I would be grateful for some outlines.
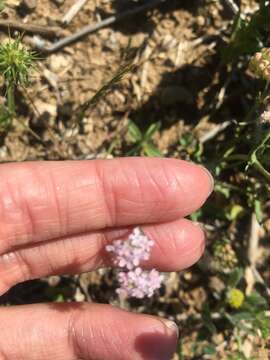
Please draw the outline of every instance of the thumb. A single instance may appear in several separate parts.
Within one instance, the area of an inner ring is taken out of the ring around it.
[[[72,360],[77,359],[98,360],[171,360],[177,344],[177,326],[172,322],[151,316],[131,313],[107,305],[87,304],[83,303],[55,304],[48,304],[26,305],[0,309],[1,336],[0,341],[0,357],[6,359],[21,360],[25,359],[30,360]]]

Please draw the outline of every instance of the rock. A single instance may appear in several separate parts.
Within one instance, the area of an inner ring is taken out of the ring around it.
[[[6,0],[5,3],[5,5],[12,7],[16,7],[20,5],[21,1],[22,0]]]
[[[21,7],[23,11],[27,12],[31,12],[35,9],[37,4],[36,0],[23,0],[21,4]]]
[[[38,101],[35,101],[35,106],[40,114],[42,115],[47,114],[52,117],[55,118],[57,115],[57,108],[56,104],[48,103],[44,102],[40,100],[36,100]]]
[[[57,74],[66,72],[68,70],[72,67],[72,60],[70,56],[59,54],[53,54],[50,58],[50,68],[52,72]]]
[[[49,286],[54,287],[58,286],[59,285],[61,280],[60,276],[56,275],[48,277],[47,281],[48,281]]]
[[[194,103],[194,99],[192,94],[189,90],[182,86],[167,86],[162,90],[161,97],[161,101],[162,105],[169,106],[176,105],[179,103],[184,103],[190,105]]]

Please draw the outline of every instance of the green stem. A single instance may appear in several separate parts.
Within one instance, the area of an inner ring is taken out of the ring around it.
[[[258,171],[269,181],[270,181],[270,172],[267,171],[260,162],[257,157],[257,152],[262,149],[263,150],[266,144],[270,138],[270,130],[266,135],[261,143],[253,152],[251,156],[251,162]]]
[[[254,166],[269,182],[270,180],[270,174],[261,164],[258,160],[254,162]]]
[[[232,161],[236,160],[247,161],[249,158],[249,156],[245,154],[234,154],[232,155],[228,155],[230,156],[226,157],[226,161]]]
[[[14,89],[14,85],[12,84],[8,84],[7,91],[7,95],[8,109],[10,113],[10,114],[12,118],[15,114],[15,102]]]

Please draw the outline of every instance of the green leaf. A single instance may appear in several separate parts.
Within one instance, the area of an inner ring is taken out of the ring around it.
[[[255,199],[254,204],[254,209],[257,220],[259,224],[261,224],[263,220],[263,214],[261,201],[257,199]]]
[[[235,268],[230,274],[230,276],[228,282],[228,286],[232,288],[236,288],[243,276],[244,272],[242,268]]]
[[[160,152],[153,144],[146,142],[143,146],[143,150],[145,154],[146,155],[150,157],[162,157],[162,154]]]
[[[186,147],[191,144],[194,139],[194,138],[193,134],[189,133],[187,133],[183,135],[182,136],[179,140],[180,145],[184,147]]]
[[[207,344],[203,349],[203,353],[206,355],[215,355],[216,353],[216,346],[212,344]]]
[[[231,221],[236,220],[239,216],[239,215],[243,213],[244,209],[241,205],[237,204],[236,204],[232,205],[232,206],[229,212],[229,213],[226,214],[226,217]]]
[[[154,134],[156,132],[160,129],[161,125],[161,122],[157,122],[152,124],[148,127],[148,128],[144,135],[145,140],[150,140]]]
[[[256,326],[261,330],[263,338],[268,339],[270,338],[270,317],[265,314],[263,311],[258,314],[256,314],[256,316],[254,324]]]
[[[254,318],[253,314],[248,312],[239,312],[233,315],[231,315],[231,318],[235,324],[237,324],[242,320],[249,321],[249,322],[253,320]]]
[[[230,195],[230,189],[228,187],[224,186],[223,185],[218,183],[219,184],[216,184],[214,189],[215,191],[220,193],[223,194],[226,199],[229,199]]]
[[[234,25],[230,44],[227,45],[222,51],[221,55],[224,62],[228,62],[236,60],[240,56],[244,55],[253,54],[258,51],[263,47],[263,41],[264,32],[269,24],[270,12],[270,5],[261,7],[258,11],[254,13],[248,21],[240,18],[241,17],[236,18]]]
[[[64,296],[62,295],[64,294],[58,294],[55,299],[54,301],[60,303],[64,302],[65,300]]]
[[[199,221],[199,220],[202,216],[202,210],[200,209],[190,215],[191,220],[195,222],[198,221]]]
[[[202,307],[202,318],[204,326],[207,328],[212,335],[216,334],[217,330],[216,327],[213,322],[211,316],[210,308],[208,304],[206,303],[204,303]]]
[[[132,121],[130,120],[128,124],[128,134],[133,142],[138,142],[142,140],[142,134],[140,130],[136,124]]]
[[[246,297],[245,302],[252,307],[258,307],[260,308],[266,306],[267,304],[266,300],[259,294],[260,293],[255,292],[247,296]]]

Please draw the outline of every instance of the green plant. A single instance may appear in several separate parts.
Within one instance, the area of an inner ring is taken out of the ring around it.
[[[212,356],[216,359],[218,356],[215,345],[211,339],[226,330],[227,339],[233,340],[237,345],[237,351],[233,354],[229,355],[228,359],[246,359],[243,350],[244,342],[247,337],[251,335],[255,336],[259,336],[266,340],[270,338],[270,317],[267,311],[268,307],[267,301],[257,292],[246,295],[241,288],[244,280],[244,272],[242,268],[236,268],[229,273],[221,275],[226,285],[222,294],[218,299],[218,304],[214,311],[213,307],[207,302],[204,303],[201,312],[201,318],[202,330],[193,346],[194,355],[199,356],[205,355]]]
[[[138,126],[132,121],[130,119],[128,126],[128,135],[131,141],[134,145],[130,152],[127,154],[130,155],[142,154],[147,156],[158,157],[162,156],[162,155],[155,145],[153,144],[152,139],[152,138],[156,132],[160,129],[161,123],[159,122],[154,123],[150,125],[144,133],[140,130]]]
[[[34,63],[37,58],[35,53],[26,49],[23,45],[21,41],[21,37],[17,37],[16,39],[9,38],[9,40],[1,44],[0,45],[0,73],[3,77],[5,81],[7,102],[7,109],[2,109],[1,114],[1,123],[6,124],[8,120],[12,118],[16,114],[15,94],[15,90],[20,87],[25,88],[29,83],[29,78],[31,71],[34,67]]]
[[[191,133],[187,133],[183,135],[182,135],[180,139],[179,138],[179,143],[181,147],[181,151],[185,151],[187,157],[194,161],[198,163],[199,163],[203,162],[201,156],[203,152],[203,147],[202,145],[195,136]]]

